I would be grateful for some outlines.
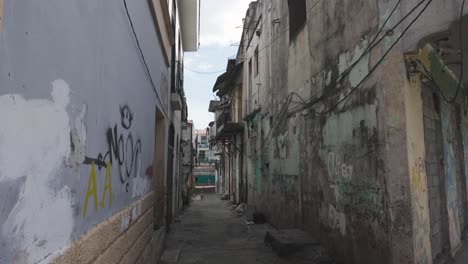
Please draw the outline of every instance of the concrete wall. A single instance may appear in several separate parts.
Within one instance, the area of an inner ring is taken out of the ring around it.
[[[146,197],[151,197],[154,153],[155,114],[157,106],[167,118],[172,118],[168,104],[169,70],[163,58],[148,1],[128,1],[128,9],[155,87],[151,83],[141,58],[122,1],[103,3],[92,1],[51,1],[46,5],[35,1],[4,1],[3,27],[0,36],[0,120],[0,209],[0,263],[46,263],[66,251],[63,262],[73,261],[66,257],[72,253],[89,262],[114,263],[120,259],[133,264],[149,242],[155,240],[152,228],[152,209]],[[93,249],[92,254],[81,247]]]
[[[292,41],[288,35],[288,1],[273,1],[257,1],[255,14],[247,13],[243,50],[240,61],[244,62],[244,92],[248,105],[244,117],[261,105],[261,112],[252,117],[247,125],[246,138],[247,169],[249,188],[249,206],[263,213],[272,224],[280,228],[298,227],[308,230],[322,241],[341,262],[350,263],[432,263],[434,257],[432,253],[429,201],[425,157],[423,101],[420,88],[408,79],[404,53],[415,50],[422,38],[443,29],[458,18],[462,1],[438,2],[433,0],[425,12],[382,61],[381,58],[395,42],[417,12],[396,28],[366,55],[362,55],[393,9],[396,2],[370,0],[346,1],[307,1],[307,21],[300,33]],[[392,27],[420,1],[402,1],[382,32]],[[454,207],[451,221],[451,249],[459,247],[460,219],[461,210]],[[249,61],[254,57],[257,46],[261,51],[259,76],[249,76]],[[359,63],[342,79],[343,73],[359,59]],[[459,175],[457,163],[452,161],[454,172],[448,175]],[[449,204],[459,204],[459,193]],[[260,35],[249,33],[257,25]],[[458,191],[458,185],[450,187]],[[251,148],[256,145],[260,151]],[[370,73],[370,77],[361,82]]]
[[[194,159],[193,154],[192,136],[193,132],[193,124],[190,122],[186,122],[183,126],[182,133],[182,140],[181,144],[182,150],[182,167],[181,178],[182,198],[187,199],[182,202],[187,205],[190,200],[190,191],[192,175],[192,170],[194,165],[193,162]]]

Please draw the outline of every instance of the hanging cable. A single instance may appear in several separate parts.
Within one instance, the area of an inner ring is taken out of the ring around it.
[[[215,74],[223,72],[227,71],[223,69],[223,70],[214,71],[210,72],[206,72],[194,70],[190,68],[189,68],[186,66],[184,66],[184,69],[188,70],[194,73],[201,74],[207,74],[207,75],[211,74]]]
[[[139,52],[140,56],[145,68],[147,74],[154,92],[155,92],[158,97],[159,97],[159,95],[157,91],[156,86],[152,77],[151,74],[150,70],[147,63],[143,52],[138,38],[129,12],[126,0],[123,0],[124,7],[133,35],[136,42],[137,48]]]
[[[258,50],[257,54],[264,50],[280,39],[283,35],[289,32],[289,28],[288,28],[282,32],[274,39],[263,47]],[[318,0],[306,11],[306,15],[318,6],[317,5],[323,0]],[[235,55],[236,57],[241,56],[247,53],[247,51],[240,53]],[[254,56],[250,56],[250,57],[244,59],[243,61],[246,61],[252,58]],[[288,16],[288,14],[285,15],[280,18],[282,18]]]
[[[331,90],[327,93],[325,93],[325,88],[323,88],[318,91],[314,93],[314,94],[305,100],[309,102],[303,106],[299,106],[291,110],[291,114],[301,110],[312,106],[313,105],[329,96],[333,92],[337,91]],[[386,34],[380,38],[374,43],[367,48],[365,52],[361,55],[359,59],[347,68],[341,75],[336,78],[340,80],[345,76],[349,74],[354,67],[358,64],[361,59],[375,48],[379,43],[383,41],[387,35]],[[414,12],[427,0],[422,0],[417,4],[404,16],[390,29],[389,28],[388,32],[392,32],[401,24]],[[392,12],[393,14],[396,9],[400,3],[397,3]],[[386,20],[387,22],[390,18],[390,15]],[[382,32],[383,27],[378,31]]]
[[[459,35],[460,47],[461,61],[460,65],[461,67],[458,85],[456,92],[454,96],[449,102],[449,103],[453,103],[455,101],[462,86],[464,75],[464,54],[463,35],[463,29],[462,31],[463,25],[463,17],[465,2],[465,0],[463,0],[461,7],[460,13],[459,28]]]
[[[340,100],[329,109],[325,111],[321,112],[315,112],[316,115],[325,115],[331,112],[336,108],[343,102],[348,99],[348,97],[362,85],[373,73],[388,55],[392,49],[396,46],[403,37],[412,26],[426,10],[432,2],[434,0],[429,0],[425,6],[404,30],[394,43],[391,46],[384,54],[381,58],[374,66],[364,78],[343,98]]]

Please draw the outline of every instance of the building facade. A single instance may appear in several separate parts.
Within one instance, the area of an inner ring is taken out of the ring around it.
[[[182,162],[181,185],[181,194],[182,204],[179,206],[183,208],[190,203],[191,197],[191,191],[193,184],[192,173],[195,165],[194,156],[193,136],[193,132],[194,128],[193,121],[188,120],[183,124],[182,135],[182,140],[181,144],[182,152]]]
[[[0,263],[148,263],[156,261],[163,245],[165,234],[177,212],[180,172],[179,162],[182,125],[187,116],[183,111],[183,52],[198,50],[199,1],[152,0],[120,1],[105,3],[90,1],[53,1],[43,5],[38,2],[29,1],[2,1],[0,40],[0,185]]]
[[[462,0],[446,1],[417,0],[403,1],[361,0],[332,1],[312,0],[268,1],[260,0],[251,3],[246,14],[239,50],[235,60],[229,61],[226,73],[220,76],[215,86],[219,96],[219,113],[228,113],[227,122],[230,128],[223,131],[217,122],[217,135],[224,150],[224,177],[229,183],[230,197],[240,203],[243,183],[247,186],[246,202],[252,211],[262,214],[277,228],[299,228],[312,233],[340,261],[348,263],[437,263],[456,254],[463,242],[462,235],[468,226],[468,216],[466,152],[466,83],[468,72],[465,68],[468,40],[466,10]]]

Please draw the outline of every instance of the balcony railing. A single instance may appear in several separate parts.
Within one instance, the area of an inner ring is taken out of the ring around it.
[[[243,131],[243,126],[241,123],[237,123],[232,121],[231,115],[229,112],[225,112],[220,115],[216,123],[217,125],[217,136],[220,137],[230,136],[239,133]]]
[[[226,112],[224,113],[222,113],[219,117],[216,123],[218,128],[218,130],[219,132],[219,128],[225,127],[224,126],[226,123],[231,121],[231,117],[230,113]]]

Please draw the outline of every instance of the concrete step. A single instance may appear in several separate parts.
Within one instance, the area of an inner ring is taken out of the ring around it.
[[[176,264],[179,258],[180,253],[180,249],[166,249],[160,259],[160,262],[158,263],[165,264]]]
[[[271,246],[278,256],[282,257],[286,257],[294,254],[301,250],[307,246],[319,246],[318,241],[307,233],[301,230],[297,229],[284,229],[282,230],[273,230],[267,231],[264,240],[266,244]]]

